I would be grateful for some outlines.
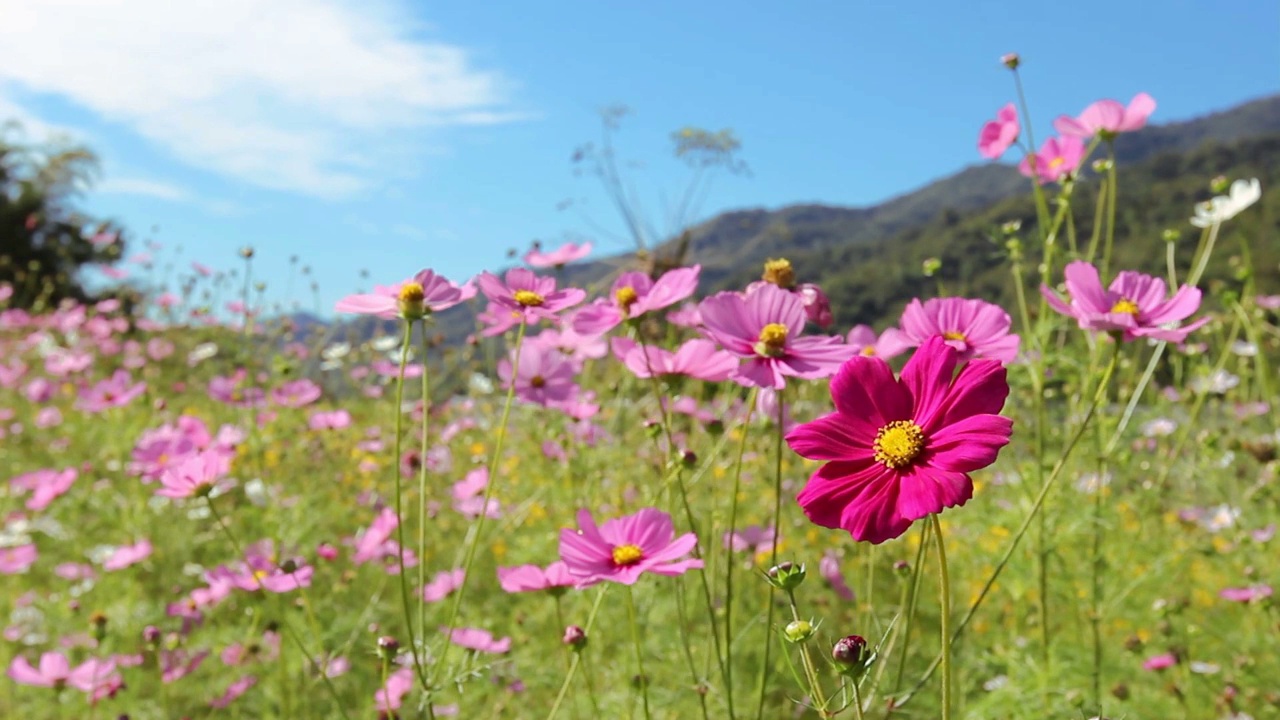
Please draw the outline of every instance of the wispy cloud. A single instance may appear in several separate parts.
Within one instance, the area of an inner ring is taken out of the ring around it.
[[[190,193],[184,189],[165,182],[140,178],[109,178],[95,186],[96,191],[104,194],[131,195],[150,197],[158,199],[177,202],[186,200],[191,197]]]
[[[491,125],[528,117],[508,106],[509,83],[497,72],[478,69],[464,48],[420,37],[426,28],[392,0],[41,0],[0,0],[0,108],[4,108],[3,83],[14,83],[26,93],[53,96],[91,111],[108,122],[122,124],[186,163],[262,187],[336,198],[360,191],[375,182],[382,162],[402,162],[414,129],[455,125]]]

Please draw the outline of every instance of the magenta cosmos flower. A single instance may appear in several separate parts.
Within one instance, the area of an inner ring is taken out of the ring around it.
[[[654,508],[645,508],[632,515],[612,519],[597,527],[589,511],[583,509],[578,512],[579,530],[562,529],[560,535],[560,555],[570,574],[579,580],[580,586],[606,580],[632,586],[645,572],[674,576],[704,566],[701,559],[682,559],[695,548],[698,539],[691,532],[674,539],[674,529],[670,516]]]
[[[119,678],[114,660],[90,659],[72,669],[66,657],[60,653],[48,652],[43,654],[34,668],[25,657],[19,656],[14,659],[8,670],[9,677],[18,683],[31,686],[59,688],[66,686],[97,695],[97,691]]]
[[[747,360],[734,371],[732,378],[740,384],[777,389],[785,387],[785,376],[812,379],[830,376],[853,352],[840,337],[824,336],[801,337],[806,320],[803,301],[798,295],[766,282],[745,296],[731,292],[719,293],[701,302],[700,311],[706,332],[730,353]]]
[[[1127,107],[1112,99],[1105,99],[1097,101],[1088,106],[1080,115],[1074,118],[1064,115],[1054,120],[1054,127],[1061,135],[1088,138],[1099,135],[1105,138],[1113,137],[1119,133],[1136,131],[1145,126],[1149,117],[1156,110],[1156,101],[1146,93],[1139,93],[1133,97]]]
[[[899,380],[880,357],[855,357],[844,364],[829,385],[836,412],[795,427],[785,438],[794,452],[808,459],[828,461],[810,477],[797,499],[807,516],[817,525],[847,530],[855,540],[879,543],[902,535],[913,521],[969,501],[974,488],[968,473],[990,465],[1010,439],[1012,421],[999,415],[1009,390],[1003,365],[989,360],[972,361],[954,374],[960,354],[939,337],[928,339],[906,364]]]
[[[1246,603],[1263,600],[1272,596],[1273,592],[1273,588],[1268,585],[1253,585],[1253,586],[1233,588],[1226,588],[1220,591],[1219,596],[1224,599],[1235,602]]]
[[[532,592],[546,590],[555,594],[577,585],[578,581],[570,572],[564,561],[556,561],[544,568],[532,564],[508,568],[500,567],[496,570],[500,585],[506,593]]]
[[[535,324],[542,320],[555,320],[558,312],[578,304],[585,299],[585,291],[577,288],[558,289],[555,278],[542,277],[525,268],[513,268],[501,279],[487,271],[476,278],[476,284],[490,302],[484,316],[489,324],[483,335],[496,335],[520,323]]]
[[[529,250],[523,257],[526,264],[536,268],[552,268],[561,267],[571,262],[585,258],[591,253],[594,245],[590,242],[579,244],[568,242],[556,249],[545,253],[536,247]]]
[[[876,349],[888,357],[921,345],[930,337],[941,337],[950,346],[960,352],[960,359],[987,358],[1009,363],[1016,357],[1019,346],[1019,336],[1011,333],[1011,317],[999,306],[977,299],[953,298],[934,298],[921,303],[920,299],[913,299],[904,310],[900,322],[900,329],[887,329],[881,336]]]
[[[338,301],[334,309],[339,312],[369,314],[385,318],[399,317],[410,320],[415,320],[458,304],[475,296],[475,287],[469,283],[461,287],[425,268],[409,280],[388,287],[375,286],[372,293],[350,295]]]
[[[1065,301],[1047,286],[1041,286],[1041,292],[1054,310],[1066,316],[1075,318],[1081,329],[1100,331],[1123,331],[1127,341],[1145,337],[1177,343],[1183,342],[1188,334],[1209,322],[1207,317],[1178,328],[1179,324],[1198,310],[1201,302],[1201,290],[1183,284],[1172,297],[1167,297],[1167,286],[1162,279],[1131,271],[1121,271],[1107,289],[1103,289],[1097,267],[1082,261],[1076,261],[1067,265],[1064,271],[1069,301]]]
[[[230,471],[231,454],[215,450],[206,450],[186,457],[177,464],[162,471],[160,475],[161,488],[156,491],[157,495],[177,499],[195,496],[205,497],[218,486],[220,480]]]
[[[638,318],[644,314],[671,306],[692,296],[696,289],[701,267],[697,266],[677,268],[665,273],[655,281],[646,273],[634,271],[624,273],[613,283],[610,297],[599,299],[575,314],[573,325],[575,331],[588,335],[605,333],[626,320]]]
[[[1039,152],[1028,155],[1019,164],[1020,173],[1028,177],[1033,177],[1041,184],[1059,182],[1076,172],[1085,156],[1085,147],[1082,139],[1075,136],[1053,137],[1043,143]]]
[[[1017,111],[1013,103],[1008,103],[999,110],[995,119],[984,124],[980,132],[978,143],[979,152],[985,158],[993,160],[999,158],[1017,139],[1020,129]]]

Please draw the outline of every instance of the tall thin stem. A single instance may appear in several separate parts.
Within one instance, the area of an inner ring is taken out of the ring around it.
[[[632,586],[627,586],[627,605],[629,621],[636,658],[638,681],[641,692],[645,719],[651,720],[651,714],[648,689],[648,679],[645,673],[641,640],[633,594]]]
[[[391,465],[395,480],[394,487],[395,510],[397,519],[397,537],[400,592],[412,659],[416,675],[424,690],[427,690],[427,678],[420,654],[414,626],[413,613],[404,558],[405,547],[404,534],[405,516],[403,510],[403,485],[400,467],[400,459],[402,454],[403,416],[403,396],[405,374],[412,335],[412,323],[406,320],[402,323],[404,328],[397,379],[395,402],[394,456]]]
[[[775,444],[774,491],[774,507],[772,525],[774,531],[771,546],[770,567],[777,565],[778,543],[780,533],[782,464],[783,426],[785,407],[785,387],[776,391],[777,413],[775,420],[776,429]],[[770,653],[773,642],[773,619],[775,607],[774,599],[775,587],[770,583],[767,599],[768,604],[766,614],[764,655],[759,682],[759,691],[757,709],[757,720],[763,718],[765,700],[770,670]]]
[[[429,435],[431,404],[428,355],[427,325],[424,318],[421,325],[420,339],[422,354],[422,374],[421,385],[422,407],[422,424],[419,457],[419,474],[417,506],[418,512],[418,586],[420,590],[426,586],[426,537],[427,515],[426,511]],[[418,626],[425,643],[426,631],[426,602],[418,602]]]
[[[933,532],[938,564],[939,576],[941,641],[942,701],[941,720],[949,720],[951,716],[952,692],[951,646],[952,640],[950,633],[950,582],[941,524],[937,515],[932,515]]]

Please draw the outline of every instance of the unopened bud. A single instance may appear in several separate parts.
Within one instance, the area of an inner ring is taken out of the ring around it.
[[[239,251],[239,253],[243,258],[248,259],[253,258],[255,250],[250,246],[243,246]]]
[[[149,625],[143,628],[142,635],[143,641],[149,646],[153,647],[161,640],[161,631],[155,626]]]
[[[942,261],[936,257],[931,257],[924,260],[922,264],[922,271],[925,277],[932,277],[942,268]]]
[[[92,627],[92,631],[94,638],[100,642],[105,638],[108,621],[106,614],[100,611],[94,611],[90,616],[90,623]]]
[[[377,639],[377,648],[378,654],[384,661],[389,662],[393,661],[400,647],[398,640],[390,636],[382,636]]]
[[[644,428],[650,439],[659,437],[662,433],[662,427],[661,423],[651,420],[646,420],[644,423]]]
[[[1231,184],[1229,179],[1221,174],[1211,179],[1210,184],[1211,191],[1219,194],[1227,192]]]
[[[1175,243],[1180,239],[1181,233],[1177,230],[1170,228],[1168,228],[1162,231],[1162,239],[1167,243]]]
[[[894,563],[892,567],[895,573],[903,577],[909,576],[911,573],[911,566],[906,560],[899,560]]]
[[[1001,63],[1010,70],[1016,70],[1020,64],[1020,55],[1017,53],[1007,53],[1002,55],[1000,59]]]
[[[836,642],[832,649],[832,659],[843,675],[858,675],[866,668],[870,655],[870,650],[867,642],[863,637],[856,635],[849,635]]]
[[[1098,173],[1106,173],[1114,167],[1114,162],[1109,159],[1100,159],[1093,161],[1092,166],[1093,170]]]
[[[812,637],[816,629],[811,621],[801,620],[794,620],[788,623],[784,629],[784,635],[789,642],[796,643],[801,643]]]
[[[802,584],[806,576],[806,567],[803,563],[798,565],[790,561],[786,561],[772,567],[766,573],[769,583],[775,587],[787,592],[793,591]]]
[[[570,625],[565,628],[562,641],[565,645],[569,646],[576,651],[578,651],[586,647],[588,641],[586,633],[582,628],[576,625]]]
[[[691,468],[697,466],[698,457],[696,453],[688,449],[682,449],[679,458],[682,465],[687,468]]]

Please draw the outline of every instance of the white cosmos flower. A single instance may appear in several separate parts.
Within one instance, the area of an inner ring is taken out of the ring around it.
[[[389,352],[397,349],[401,344],[401,339],[395,336],[384,336],[373,340],[370,344],[373,350],[383,353]]]
[[[1215,197],[1208,201],[1195,205],[1195,216],[1189,221],[1196,227],[1206,228],[1229,220],[1259,200],[1262,193],[1259,179],[1255,178],[1251,180],[1239,179],[1232,183],[1228,195]]]
[[[1193,391],[1200,393],[1206,393],[1223,394],[1239,385],[1241,378],[1223,369],[1217,369],[1206,376],[1200,376],[1190,380],[1189,385]]]
[[[342,359],[350,353],[351,349],[351,345],[347,343],[336,343],[330,345],[322,350],[321,355],[324,360],[335,361]]]
[[[215,343],[207,342],[196,346],[188,353],[188,362],[191,367],[203,361],[213,357],[218,354],[218,347]]]

